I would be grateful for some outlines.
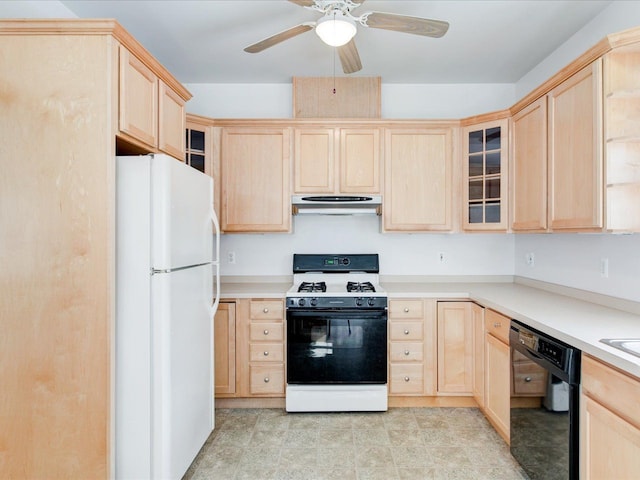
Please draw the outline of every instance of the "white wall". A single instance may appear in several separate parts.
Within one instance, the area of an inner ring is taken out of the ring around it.
[[[306,215],[294,217],[294,234],[226,234],[222,236],[221,243],[222,275],[290,275],[292,268],[292,253],[379,253],[381,274],[390,275],[513,275],[514,246],[512,235],[412,234],[380,234],[380,217],[372,215],[346,216],[323,216]],[[228,264],[228,252],[235,252],[236,264]],[[439,253],[444,253],[444,263],[439,260]]]
[[[404,84],[381,84],[381,112],[383,118],[404,119],[457,119],[497,110],[508,108],[515,103],[515,84],[505,84],[405,85]],[[187,106],[190,113],[216,118],[291,118],[293,113],[291,84],[185,84],[194,96]]]
[[[78,17],[59,1],[45,0],[38,1],[34,0],[12,0],[8,1],[4,0],[0,2],[0,18],[76,18]]]
[[[522,98],[579,56],[609,34],[616,33],[640,25],[640,1],[619,0],[614,2],[545,59],[517,82],[515,91],[518,99]]]
[[[592,291],[617,297],[640,301],[640,235],[584,234],[561,234],[549,235],[545,234],[535,235],[516,235],[515,250],[515,271],[516,275]],[[608,260],[608,278],[601,273],[601,264],[603,259]],[[526,265],[525,257],[527,253],[534,253],[534,266]]]

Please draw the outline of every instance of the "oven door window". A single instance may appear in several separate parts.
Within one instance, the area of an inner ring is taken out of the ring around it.
[[[345,312],[289,311],[287,315],[287,383],[292,384],[381,384],[387,383],[387,324],[386,311],[376,312]]]

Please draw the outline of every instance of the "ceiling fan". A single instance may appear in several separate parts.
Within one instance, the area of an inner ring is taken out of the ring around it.
[[[306,32],[315,28],[317,34],[326,43],[337,48],[344,73],[349,74],[361,70],[362,64],[353,38],[357,32],[356,24],[370,28],[375,28],[438,38],[443,36],[449,28],[448,22],[398,14],[381,12],[366,12],[359,16],[353,16],[351,12],[362,5],[366,0],[287,0],[292,3],[323,14],[322,18],[315,22],[306,22],[273,35],[249,46],[243,50],[249,53],[257,53],[284,41]]]

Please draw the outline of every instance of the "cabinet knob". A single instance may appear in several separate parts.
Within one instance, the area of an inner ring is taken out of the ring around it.
[[[409,350],[405,350],[404,352],[405,356],[406,356],[410,355],[410,351]]]
[[[263,354],[264,356],[268,356],[269,354],[269,352],[268,351],[264,351]]]
[[[409,312],[409,308],[407,307],[405,307],[404,310],[405,313],[408,313]]]
[[[527,383],[532,381],[532,378],[530,377],[525,377],[524,379],[525,383],[526,381]]]
[[[264,335],[268,335],[269,334],[269,330],[267,329],[266,328],[263,332]]]
[[[264,383],[269,383],[270,380],[269,377],[265,377],[264,379]]]
[[[411,379],[407,376],[405,376],[404,379],[405,382],[409,382],[410,380]]]
[[[265,307],[263,310],[263,314],[264,312],[265,314],[269,312],[269,309]]]
[[[501,323],[499,322],[495,322],[493,326],[495,327],[493,328],[499,328],[501,327]]]
[[[405,335],[408,335],[410,333],[408,329],[405,329],[404,332]]]

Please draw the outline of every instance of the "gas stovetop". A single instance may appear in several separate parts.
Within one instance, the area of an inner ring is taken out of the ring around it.
[[[294,283],[287,293],[287,308],[386,308],[387,303],[386,292],[379,286],[378,267],[378,254],[354,255],[303,255],[295,254],[294,259]]]

